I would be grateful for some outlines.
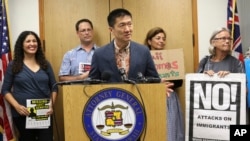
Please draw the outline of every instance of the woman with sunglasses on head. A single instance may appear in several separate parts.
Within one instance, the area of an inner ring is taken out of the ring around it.
[[[184,121],[180,103],[177,92],[176,93],[175,89],[182,86],[183,80],[176,80],[168,81],[164,78],[161,78],[163,82],[165,82],[168,86],[168,84],[172,84],[172,92],[167,92],[167,116],[168,114],[167,121],[167,128],[168,132],[167,139],[169,141],[183,141],[185,140]],[[159,27],[156,27],[149,30],[146,36],[144,43],[150,50],[163,50],[165,49],[166,41],[166,33],[163,29]]]

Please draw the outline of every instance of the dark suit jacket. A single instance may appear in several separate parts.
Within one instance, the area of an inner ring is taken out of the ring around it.
[[[102,75],[104,71],[112,73],[111,74],[111,78],[110,76],[109,82],[122,82],[121,76],[116,63],[114,41],[112,41],[112,42],[104,46],[97,49],[94,53],[92,58],[91,69],[89,75],[90,79],[102,79]],[[137,77],[137,73],[140,72],[146,77],[154,77],[159,78],[159,76],[155,67],[152,57],[148,48],[135,42],[131,41],[130,44],[130,65],[128,73],[128,79],[135,80]]]

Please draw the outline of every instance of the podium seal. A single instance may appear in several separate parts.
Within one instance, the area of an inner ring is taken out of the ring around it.
[[[107,88],[109,89],[104,89],[96,93],[89,99],[84,108],[82,116],[83,124],[84,129],[89,138],[94,141],[96,140],[103,141],[101,140],[110,141],[137,140],[141,135],[143,131],[145,123],[145,113],[143,108],[139,100],[131,93],[123,89],[117,88]]]

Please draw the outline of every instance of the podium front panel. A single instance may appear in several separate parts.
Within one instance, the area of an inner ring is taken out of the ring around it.
[[[137,90],[135,85],[129,84],[96,84],[94,85],[63,85],[61,91],[62,89],[62,103],[61,101],[63,108],[63,126],[59,126],[64,128],[63,133],[65,141],[82,140],[86,141],[90,140],[84,129],[83,125],[82,116],[84,108],[90,97],[99,91],[109,88],[116,89],[123,89],[133,94],[139,101],[144,103],[146,114],[146,119],[145,128],[140,138],[146,141],[158,140],[165,141],[167,140],[167,110],[166,90],[164,84],[137,84],[138,90]]]

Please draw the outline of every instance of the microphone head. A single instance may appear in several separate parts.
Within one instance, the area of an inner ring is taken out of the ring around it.
[[[119,68],[119,72],[123,81],[127,79],[128,79],[126,75],[126,70],[123,68]]]
[[[137,75],[136,81],[140,83],[146,83],[146,80],[144,76],[141,72],[138,72]]]
[[[137,75],[137,82],[142,83],[160,83],[161,82],[161,78],[155,77],[146,77],[140,72],[138,72]]]
[[[142,73],[140,72],[138,72],[137,75],[137,79],[144,79],[144,77]]]
[[[119,68],[119,73],[122,75],[126,74],[126,70],[123,68]]]
[[[161,82],[161,78],[151,77],[147,77],[146,79],[146,83],[160,83]]]
[[[109,81],[109,80],[111,76],[111,72],[107,71],[104,71],[101,75],[101,80],[108,81]]]

